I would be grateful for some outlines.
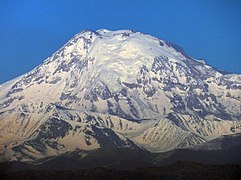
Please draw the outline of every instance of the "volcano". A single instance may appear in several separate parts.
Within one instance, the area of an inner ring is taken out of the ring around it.
[[[75,154],[81,160],[96,150],[112,149],[138,151],[150,154],[171,152],[185,149],[189,151],[196,149],[217,149],[217,144],[224,137],[231,138],[241,132],[241,75],[227,73],[210,66],[206,62],[195,59],[187,55],[181,47],[171,43],[152,36],[130,30],[123,30],[113,31],[103,29],[96,31],[83,31],[77,34],[61,48],[50,56],[40,65],[29,72],[0,86],[0,161],[38,162],[44,159],[60,157]],[[240,141],[234,141],[232,145],[240,145]],[[218,150],[224,146],[219,145]]]

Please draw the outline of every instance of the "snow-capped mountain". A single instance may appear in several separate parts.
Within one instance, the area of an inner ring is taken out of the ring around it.
[[[96,31],[82,31],[76,35],[60,49],[31,71],[19,77],[0,86],[0,145],[1,161],[12,160],[28,161],[57,155],[77,150],[91,150],[105,147],[118,148],[144,149],[153,152],[161,152],[179,148],[188,148],[198,144],[202,144],[224,135],[236,134],[241,132],[241,75],[233,74],[227,74],[210,66],[203,61],[198,61],[186,55],[182,48],[166,41],[161,40],[152,36],[128,30],[111,31],[103,29]]]

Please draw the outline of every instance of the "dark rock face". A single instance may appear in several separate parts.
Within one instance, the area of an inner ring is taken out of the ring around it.
[[[40,127],[39,132],[36,138],[37,139],[54,139],[60,137],[64,137],[69,130],[72,130],[72,128],[70,124],[63,120],[62,120],[54,117],[50,119]]]
[[[101,129],[97,128],[94,126],[92,126],[93,131],[95,132],[94,136],[97,140],[98,142],[101,146],[103,148],[123,147],[126,147],[126,144],[130,144],[133,147],[135,147],[135,144],[131,141],[129,140],[126,142],[120,139],[121,138],[114,133],[114,132],[109,129]]]

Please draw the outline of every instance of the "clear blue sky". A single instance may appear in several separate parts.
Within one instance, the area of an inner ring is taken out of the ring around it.
[[[206,60],[208,64],[212,65],[218,68],[237,73],[241,73],[241,0],[95,0],[86,0],[84,1],[78,0],[0,0],[0,84],[18,76],[30,70],[41,63],[41,62],[64,44],[75,34],[82,30],[87,29],[97,30],[103,28],[112,30],[123,29],[131,29],[156,36],[162,39],[170,41],[183,47],[188,54],[195,58],[202,58]]]

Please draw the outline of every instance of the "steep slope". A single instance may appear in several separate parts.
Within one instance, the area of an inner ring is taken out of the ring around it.
[[[151,151],[158,152],[179,148],[185,148],[212,140],[223,135],[241,133],[241,75],[229,74],[223,74],[205,63],[197,61],[185,54],[182,48],[170,43],[145,34],[128,30],[112,31],[103,29],[96,31],[82,31],[76,35],[60,49],[33,70],[19,77],[0,86],[0,149],[2,160],[8,159],[26,161],[60,154],[78,149],[83,150],[89,150],[104,147],[133,148],[143,148]]]
[[[225,135],[212,140],[205,143],[194,146],[193,149],[208,150],[214,150],[227,149],[239,146],[241,146],[241,134],[236,134],[232,135]],[[240,161],[241,163],[241,160]]]

